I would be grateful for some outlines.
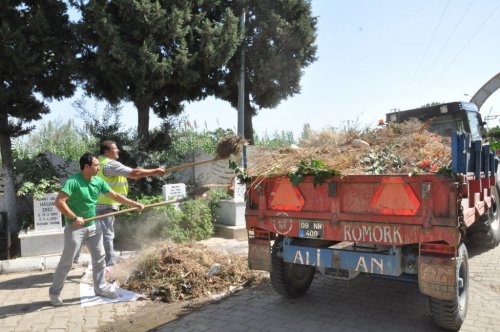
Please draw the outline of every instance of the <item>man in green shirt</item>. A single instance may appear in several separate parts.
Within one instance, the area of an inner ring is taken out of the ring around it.
[[[163,175],[167,172],[161,168],[143,169],[145,168],[132,168],[124,165],[118,161],[120,151],[117,146],[115,141],[110,140],[106,140],[100,143],[100,156],[98,157],[100,165],[100,169],[97,175],[106,181],[112,190],[124,196],[127,196],[128,190],[128,183],[127,178],[135,180],[154,175]],[[114,216],[108,216],[96,221],[101,224],[101,228],[103,236],[103,242],[105,253],[106,272],[111,272],[111,268],[115,264],[114,239]],[[96,212],[99,215],[104,215],[119,210],[120,204],[108,196],[102,195],[97,199]],[[78,263],[80,254],[80,250],[74,257],[74,263]]]
[[[93,221],[87,222],[83,220],[96,216],[96,203],[100,193],[104,193],[120,203],[143,210],[145,206],[113,191],[105,181],[96,175],[99,170],[99,162],[96,156],[86,152],[80,159],[80,172],[68,178],[56,199],[55,205],[65,217],[66,225],[64,231],[64,246],[61,258],[54,274],[53,282],[49,290],[50,302],[55,306],[62,306],[63,302],[59,296],[72,265],[74,257],[84,241],[86,243],[91,255],[94,286],[95,295],[111,298],[117,298],[118,294],[112,291],[104,279],[105,255],[100,224]]]

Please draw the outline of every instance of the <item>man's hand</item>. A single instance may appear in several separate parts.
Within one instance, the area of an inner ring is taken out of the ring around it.
[[[161,168],[157,168],[155,174],[158,175],[162,176],[166,174],[166,173],[165,169]]]
[[[145,207],[144,204],[137,202],[126,197],[111,190],[111,191],[106,194],[106,195],[119,202],[133,208],[137,208],[140,211],[144,210]]]
[[[84,219],[81,217],[76,217],[73,221],[73,225],[78,226],[83,226],[84,224]]]
[[[162,176],[166,174],[166,170],[162,168],[158,168],[146,169],[138,167],[139,168],[135,168],[127,175],[127,179],[128,178],[136,180],[146,177],[155,175]]]

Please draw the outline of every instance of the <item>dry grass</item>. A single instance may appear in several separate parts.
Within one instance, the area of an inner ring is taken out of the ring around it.
[[[146,249],[131,259],[118,265],[114,272],[114,276],[119,282],[121,287],[166,302],[173,302],[181,300],[202,298],[208,296],[227,292],[236,287],[246,284],[260,281],[263,277],[262,273],[249,270],[246,257],[238,256],[212,250],[203,245],[197,243],[179,244],[168,242],[161,242]],[[211,276],[209,271],[214,272]]]
[[[240,136],[226,136],[220,140],[216,147],[216,159],[225,159],[234,154],[237,154],[241,152],[241,146],[246,143],[245,139]]]
[[[249,174],[257,179],[270,176],[282,176],[295,172],[301,161],[320,160],[329,168],[333,168],[342,175],[381,174],[398,174],[421,173],[437,171],[440,167],[447,167],[451,159],[451,145],[449,137],[444,137],[428,131],[425,124],[415,120],[400,124],[392,124],[382,128],[360,130],[354,129],[347,131],[325,131],[313,133],[307,140],[302,140],[297,149],[284,149],[277,151],[248,170]]]

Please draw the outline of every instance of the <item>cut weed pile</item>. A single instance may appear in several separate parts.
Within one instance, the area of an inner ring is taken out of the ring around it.
[[[261,281],[263,273],[249,270],[246,257],[234,255],[212,250],[203,245],[197,243],[181,244],[162,242],[146,249],[130,259],[119,264],[114,272],[114,276],[118,281],[121,287],[147,296],[155,300],[160,300],[164,302],[173,302],[183,300],[202,298],[230,291],[237,287]]]
[[[308,162],[314,160],[320,160],[326,169],[333,170],[341,175],[382,174],[413,174],[435,172],[442,168],[448,167],[451,160],[451,146],[450,139],[428,131],[427,124],[414,120],[399,124],[391,124],[385,127],[361,131],[354,129],[343,131],[327,130],[311,134],[308,138],[300,142],[298,148],[277,150],[269,156],[262,158],[257,162],[250,165],[248,169],[248,175],[257,179],[270,176],[279,176],[288,175],[296,172],[301,162]]]

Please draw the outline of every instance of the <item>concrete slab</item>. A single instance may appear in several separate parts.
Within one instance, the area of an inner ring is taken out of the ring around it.
[[[60,230],[56,231],[47,231],[43,232],[35,231],[29,231],[26,233],[20,233],[18,237],[20,241],[21,247],[21,256],[26,257],[61,253],[63,249],[64,245],[64,230]]]
[[[246,202],[238,202],[231,199],[227,200],[220,200],[219,203],[220,207],[216,208],[216,217],[217,223],[230,226],[241,226],[245,227],[245,216]]]
[[[247,241],[248,239],[248,234],[245,226],[232,226],[221,224],[214,224],[215,230],[215,235],[227,239],[234,239],[240,241]]]

